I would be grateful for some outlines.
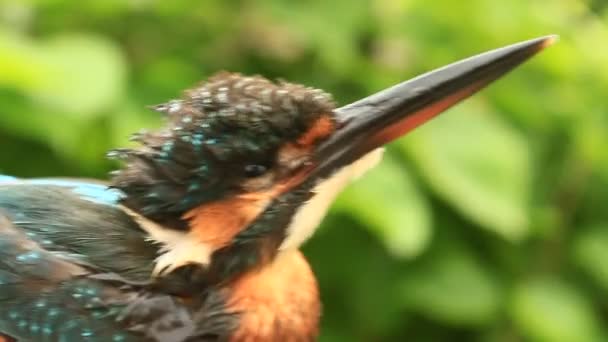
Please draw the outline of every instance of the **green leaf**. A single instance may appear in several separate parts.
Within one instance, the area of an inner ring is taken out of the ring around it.
[[[520,286],[515,291],[511,308],[512,317],[517,327],[525,337],[533,341],[561,342],[578,341],[576,342],[601,341],[600,324],[590,302],[575,288],[558,280],[550,279],[539,279]]]
[[[44,64],[39,49],[26,37],[6,31],[0,27],[0,68],[2,71],[0,74],[0,86],[11,88],[26,92],[39,87],[45,83],[47,69]]]
[[[391,253],[397,256],[409,258],[416,256],[424,251],[429,242],[432,233],[430,208],[425,197],[415,184],[404,167],[395,160],[387,153],[381,163],[342,193],[337,201],[336,208],[343,210],[361,222],[384,243]]]
[[[101,37],[81,34],[82,35],[67,35],[57,36],[41,44],[41,49],[50,74],[47,82],[44,87],[37,88],[34,96],[46,104],[52,106],[58,110],[84,115],[98,114],[101,110],[109,108],[122,98],[126,83],[126,62],[118,47],[113,43]]]
[[[435,192],[472,220],[510,240],[522,239],[528,232],[528,205],[531,174],[530,157],[526,140],[487,108],[481,107],[476,101],[465,106],[460,106],[415,131],[399,145],[415,162],[424,178]]]
[[[577,263],[596,283],[608,291],[608,265],[606,262],[608,259],[608,224],[599,224],[582,231],[575,241],[574,245],[574,258]]]
[[[460,325],[478,325],[487,323],[496,318],[501,302],[501,289],[488,271],[465,249],[446,245],[441,252],[434,255],[416,271],[406,276],[403,283],[403,298],[413,309],[435,320]]]
[[[352,1],[346,0],[338,0],[330,2],[319,0],[304,2],[288,2],[274,1],[264,2],[262,6],[268,6],[268,12],[273,14],[273,20],[281,21],[294,32],[296,36],[304,41],[315,50],[324,66],[336,75],[349,76],[358,74],[354,71],[359,65],[360,53],[357,48],[357,42],[350,38],[357,35],[364,28],[369,21],[368,17],[369,13],[367,4],[353,5]],[[336,16],[336,12],[341,14]]]
[[[359,225],[333,210],[324,222],[322,227],[304,247],[304,252],[308,258],[318,280],[323,300],[322,332],[329,326],[340,327],[341,332],[347,331],[352,336],[376,336],[384,332],[403,327],[408,318],[403,312],[403,303],[398,299],[401,263],[394,261],[383,246]]]
[[[608,164],[608,153],[606,153],[605,147],[608,146],[608,119],[602,109],[598,110],[590,110],[586,113],[584,118],[579,118],[578,122],[571,126],[573,141],[580,158],[593,166],[597,165],[601,167]]]

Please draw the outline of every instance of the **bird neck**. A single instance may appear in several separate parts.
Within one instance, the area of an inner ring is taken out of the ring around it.
[[[318,327],[321,308],[317,283],[310,266],[300,251],[296,250],[280,252],[272,262],[248,272],[237,278],[229,287],[227,308],[231,311],[240,313],[240,324],[230,340],[237,341],[245,340],[258,341],[315,340],[318,333]]]

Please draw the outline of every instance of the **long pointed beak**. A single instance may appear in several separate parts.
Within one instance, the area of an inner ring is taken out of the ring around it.
[[[338,129],[318,147],[315,153],[314,174],[322,176],[351,163],[371,151],[401,136],[475,93],[502,76],[557,40],[557,36],[547,36],[503,47],[465,59],[435,70],[394,86],[335,110]]]

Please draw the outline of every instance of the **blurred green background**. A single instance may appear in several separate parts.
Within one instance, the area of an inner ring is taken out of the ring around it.
[[[608,4],[601,0],[493,1],[352,0],[270,1],[39,0],[22,1],[0,0],[0,172],[23,177],[48,176],[104,177],[115,166],[103,157],[108,148],[126,145],[129,133],[162,124],[158,115],[144,108],[179,96],[181,91],[221,69],[285,79],[327,89],[343,104],[420,73],[470,55],[521,40],[551,33],[561,34],[561,41],[466,103],[391,145],[383,163],[344,193],[315,237],[304,248],[319,278],[324,305],[321,341],[608,341],[608,32]]]

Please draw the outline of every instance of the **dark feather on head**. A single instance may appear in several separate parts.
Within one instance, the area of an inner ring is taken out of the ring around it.
[[[134,135],[133,139],[141,143],[142,147],[111,151],[109,155],[126,161],[126,166],[114,174],[112,185],[127,194],[123,204],[157,222],[177,228],[184,226],[181,217],[184,212],[208,201],[219,200],[244,191],[242,184],[249,178],[262,176],[266,171],[281,167],[277,163],[277,153],[282,145],[295,141],[309,130],[316,121],[323,116],[333,117],[334,104],[330,95],[321,90],[281,81],[276,83],[259,76],[247,77],[243,75],[223,72],[215,75],[197,87],[187,91],[181,99],[154,106],[155,110],[166,114],[168,122],[164,128],[155,132],[144,132]],[[268,182],[258,182],[259,186],[269,185]]]

